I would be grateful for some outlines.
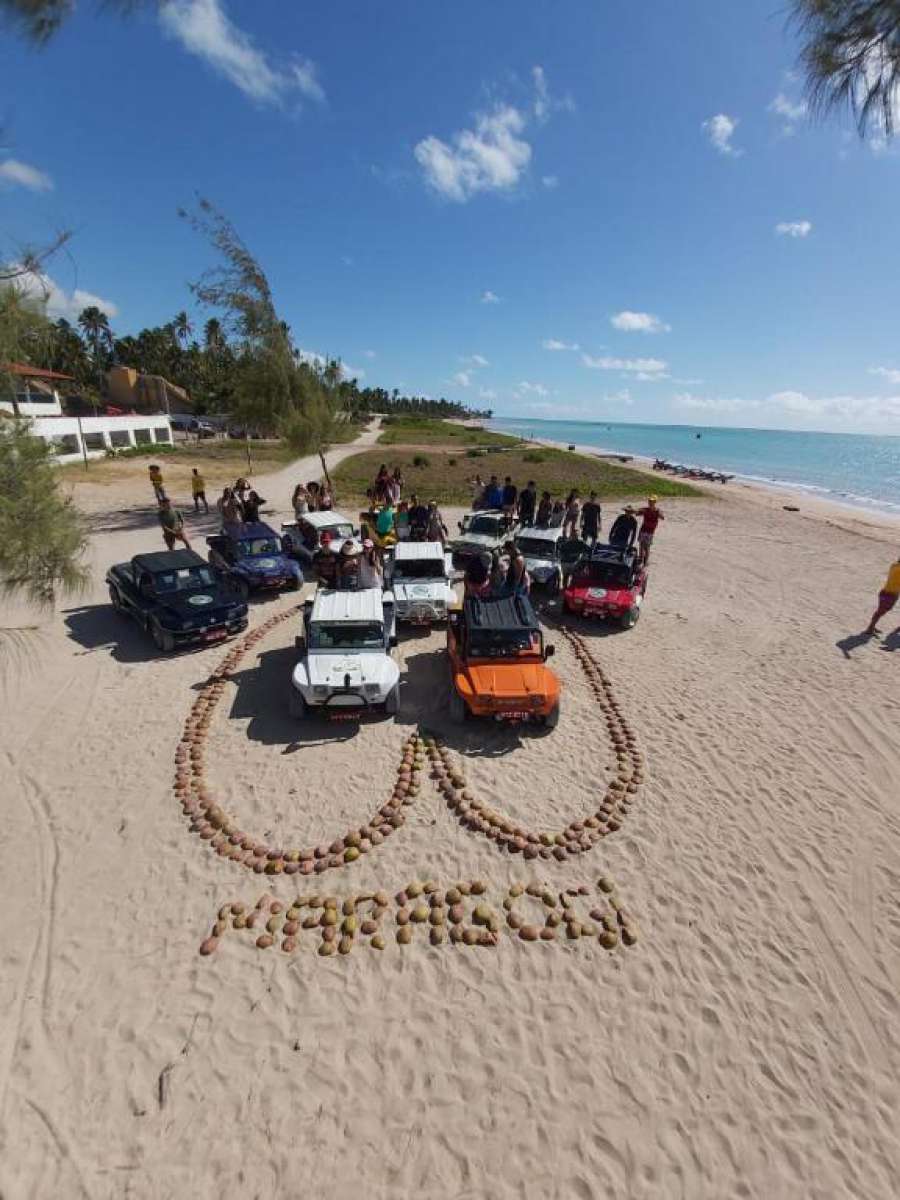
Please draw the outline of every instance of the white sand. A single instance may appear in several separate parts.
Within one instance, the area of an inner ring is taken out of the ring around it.
[[[612,1197],[886,1198],[896,1196],[900,1165],[900,920],[900,739],[899,641],[835,644],[864,626],[898,539],[885,524],[784,513],[774,497],[740,490],[711,501],[666,503],[644,616],[631,634],[587,637],[636,731],[649,774],[623,827],[589,853],[563,863],[525,862],[458,826],[427,778],[404,827],[357,863],[310,881],[259,877],[216,856],[189,828],[172,792],[173,753],[197,686],[228,652],[221,647],[166,659],[105,605],[105,566],[160,543],[151,509],[97,516],[92,594],[48,622],[38,642],[7,667],[0,744],[4,760],[0,966],[0,1192],[5,1200],[36,1198],[291,1197],[448,1200]],[[421,718],[446,732],[478,795],[531,827],[555,829],[590,811],[610,772],[606,730],[566,641],[554,632],[567,709],[558,730],[546,738],[448,724],[442,634],[407,638],[401,720],[353,727],[293,724],[283,710],[295,619],[281,623],[244,659],[211,721],[209,783],[244,829],[280,845],[313,846],[365,821],[389,796],[402,740]],[[271,894],[395,892],[412,879],[484,878],[497,911],[510,882],[544,879],[564,889],[608,874],[642,929],[638,945],[607,952],[591,941],[527,945],[504,932],[497,947],[397,945],[389,909],[383,953],[358,944],[347,957],[320,958],[307,931],[294,955],[255,949],[252,934],[229,931],[212,957],[197,955],[221,905]],[[263,492],[285,514],[293,481],[313,471],[304,463],[264,481]],[[289,596],[252,605],[253,627],[297,602]],[[82,489],[81,502],[107,508],[130,489]]]

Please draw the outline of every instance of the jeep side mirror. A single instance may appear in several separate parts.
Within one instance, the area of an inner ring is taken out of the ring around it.
[[[555,653],[555,646],[552,644],[545,646],[545,659],[552,657]]]

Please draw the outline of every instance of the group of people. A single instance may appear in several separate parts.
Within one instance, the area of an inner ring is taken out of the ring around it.
[[[344,541],[336,553],[333,547],[333,537],[329,530],[324,530],[319,545],[313,556],[312,564],[316,580],[322,587],[341,590],[353,590],[384,587],[384,570],[381,557],[372,539],[366,537],[361,548],[351,538]]]
[[[508,540],[501,549],[492,553],[485,551],[470,560],[464,574],[464,594],[482,598],[522,595],[529,595],[531,583],[525,560],[514,540]]]
[[[520,490],[509,475],[501,483],[495,474],[486,482],[477,474],[470,482],[472,493],[472,510],[502,511],[508,518],[517,518],[523,527],[561,528],[563,537],[574,539],[579,538],[593,547],[599,541],[602,527],[602,507],[596,491],[592,490],[584,501],[577,489],[572,489],[564,500],[554,499],[549,491],[542,491],[539,498],[534,480],[530,481]],[[626,548],[637,542],[642,561],[648,562],[651,547],[659,522],[665,518],[656,496],[651,495],[646,506],[636,509],[630,505],[625,507],[613,523],[608,536],[609,544]]]
[[[215,504],[225,531],[239,533],[243,525],[258,522],[261,507],[268,502],[251,488],[247,480],[241,476],[232,487],[225,487]],[[147,469],[158,507],[158,518],[167,550],[173,550],[178,541],[188,549],[192,548],[185,530],[184,515],[172,502],[165,489],[163,473],[156,463]],[[209,513],[205,480],[197,468],[192,468],[191,488],[195,514],[199,512],[202,503],[204,515]]]
[[[294,490],[292,497],[292,505],[296,519],[310,512],[325,511],[332,511],[334,504],[333,493],[329,482],[318,483],[317,481],[310,481],[305,484],[299,482]]]

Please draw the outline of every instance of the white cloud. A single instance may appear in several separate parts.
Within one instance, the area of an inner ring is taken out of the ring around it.
[[[553,338],[545,338],[542,343],[543,350],[558,352],[565,351],[578,351],[580,346],[576,343],[569,343]]]
[[[467,371],[458,371],[452,378],[452,382],[458,386],[464,388],[468,388],[471,384],[471,374]]]
[[[549,390],[541,383],[526,381],[521,381],[514,390],[515,396],[534,395],[544,398],[548,397],[550,394]]]
[[[559,178],[555,175],[546,175],[541,178],[542,185],[548,189],[552,190],[557,188],[559,184]]]
[[[806,118],[808,111],[808,104],[804,101],[792,101],[784,92],[779,92],[768,106],[768,111],[782,120],[782,127],[781,131],[784,136],[792,136],[796,131],[796,124]]]
[[[747,407],[746,403],[740,398],[720,397],[707,397],[695,395],[691,393],[678,393],[673,398],[674,402],[678,408],[695,411],[726,413],[735,413]]]
[[[593,357],[583,352],[581,357],[583,365],[591,369],[604,370],[616,370],[635,373],[642,377],[655,377],[668,369],[668,363],[662,360],[650,358],[625,359],[609,356]]]
[[[366,373],[363,368],[353,366],[347,363],[340,363],[340,372],[343,380],[364,380]]]
[[[423,171],[426,181],[434,190],[447,199],[463,203],[479,192],[492,191],[508,191],[516,186],[531,160],[532,150],[530,144],[520,136],[525,130],[527,120],[519,110],[509,105],[497,105],[492,112],[477,114],[474,130],[464,130],[455,134],[451,145],[434,136],[426,137],[415,146],[414,154]]]
[[[480,299],[482,304],[499,304],[501,301],[500,297],[490,290],[483,291]]]
[[[365,357],[368,359],[374,359],[378,356],[374,350],[368,349],[363,352]]]
[[[714,148],[720,153],[727,156],[740,157],[744,152],[732,145],[732,138],[739,122],[736,118],[720,113],[703,122],[701,127],[707,135]]]
[[[27,295],[45,302],[47,315],[54,318],[64,318],[74,323],[84,308],[97,307],[110,318],[116,317],[119,311],[116,304],[84,289],[75,288],[72,292],[68,292],[57,284],[49,275],[32,273],[21,276],[16,282],[17,287]]]
[[[488,388],[481,388],[479,391],[479,398],[488,401],[496,401],[497,397],[497,394],[495,390]]]
[[[327,364],[327,360],[324,355],[301,348],[296,349],[296,358],[300,361],[319,370],[324,369]]]
[[[791,222],[779,222],[775,227],[775,233],[779,236],[786,236],[796,239],[802,239],[807,237],[812,230],[812,225],[810,221],[806,220]]]
[[[874,375],[882,377],[886,379],[893,385],[900,385],[900,369],[879,367],[869,368],[868,373]]]
[[[757,420],[768,421],[783,419],[805,423],[814,417],[819,424],[856,427],[892,424],[900,421],[900,396],[849,396],[815,397],[797,390],[785,390],[768,395],[763,401],[733,397],[708,397],[685,393],[677,394],[673,399],[677,407],[688,411],[727,414],[755,414]]]
[[[39,192],[52,190],[54,186],[52,179],[48,174],[35,167],[14,159],[10,158],[0,163],[0,183],[15,187],[23,187],[32,191]]]
[[[261,103],[281,104],[290,96],[297,93],[317,102],[324,102],[325,94],[316,76],[316,67],[311,61],[299,58],[284,66],[274,66],[248,35],[231,21],[222,7],[221,0],[165,0],[160,9],[160,21],[165,31],[178,40],[189,53],[201,58],[248,96]]]
[[[546,122],[553,111],[575,111],[575,103],[570,94],[560,98],[551,95],[544,70],[541,66],[537,65],[532,70],[532,76],[535,92],[533,111],[538,122],[542,124]]]
[[[614,315],[610,319],[612,326],[622,332],[638,332],[648,334],[654,334],[671,331],[671,326],[663,322],[654,314],[624,310]]]
[[[480,368],[485,368],[490,365],[488,360],[483,356],[479,354],[475,354],[462,358],[459,360],[469,367],[475,369]]]

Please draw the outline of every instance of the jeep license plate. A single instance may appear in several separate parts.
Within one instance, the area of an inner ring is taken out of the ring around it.
[[[203,636],[203,641],[210,642],[220,640],[226,637],[226,630],[212,630],[206,632]]]
[[[499,721],[517,722],[528,721],[532,714],[526,711],[508,711],[495,714],[495,719]]]

